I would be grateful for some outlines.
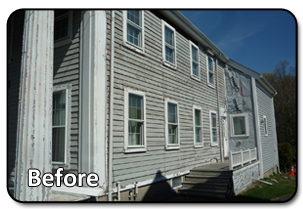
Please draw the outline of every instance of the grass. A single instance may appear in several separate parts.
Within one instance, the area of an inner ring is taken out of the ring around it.
[[[296,176],[283,175],[277,174],[273,174],[275,175],[272,175],[268,178],[264,178],[264,181],[274,184],[271,186],[260,182],[256,182],[245,191],[240,194],[237,196],[233,197],[231,201],[234,202],[269,202],[284,196],[294,194],[296,191]]]

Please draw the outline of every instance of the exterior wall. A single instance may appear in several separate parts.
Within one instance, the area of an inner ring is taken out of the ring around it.
[[[18,112],[19,97],[20,77],[21,53],[22,49],[23,26],[24,22],[24,10],[18,10],[12,14],[9,18],[9,22],[10,26],[9,29],[11,33],[11,38],[9,37],[8,45],[7,76],[8,84],[7,101],[9,105],[7,106],[8,134],[8,142],[7,146],[8,160],[7,170],[9,181],[9,186],[13,186],[13,184],[15,173],[16,146]]]
[[[190,61],[190,49],[189,40],[182,35],[176,27],[177,69],[172,69],[162,64],[162,38],[161,19],[149,11],[145,11],[145,17],[144,21],[145,29],[145,50],[144,54],[138,53],[131,49],[123,45],[123,15],[122,11],[117,11],[115,18],[115,55],[114,66],[115,70],[114,77],[114,114],[113,118],[114,122],[113,133],[113,173],[114,177],[113,182],[121,182],[122,187],[133,183],[156,179],[159,173],[163,176],[172,175],[177,175],[194,167],[200,166],[209,163],[211,159],[216,158],[220,161],[220,144],[212,147],[210,143],[210,127],[209,110],[213,110],[217,112],[217,136],[219,142],[219,115],[216,89],[208,86],[207,82],[206,59],[206,55],[201,46],[199,51],[201,81],[191,78]],[[141,91],[146,93],[146,117],[147,151],[138,153],[124,153],[124,92],[125,88],[130,88]],[[166,98],[172,99],[178,102],[179,113],[180,149],[174,150],[165,150],[165,110],[164,110]],[[204,147],[194,147],[193,128],[193,105],[202,106],[203,128],[203,135]],[[224,87],[219,85],[220,91],[220,98],[224,97]],[[110,44],[110,21],[108,21],[108,44]],[[220,84],[224,83],[222,74],[218,76]],[[219,73],[223,73],[223,67],[218,67]],[[108,17],[112,14],[108,12]],[[110,45],[106,48],[110,50]]]
[[[71,105],[70,110],[71,114],[70,125],[70,138],[68,148],[70,161],[69,165],[65,166],[64,169],[67,172],[78,172],[78,153],[79,131],[79,68],[80,64],[79,60],[80,44],[80,31],[81,11],[77,10],[74,10],[72,16],[72,38],[70,42],[60,46],[54,48],[54,71],[53,84],[54,88],[61,85],[71,85]]]
[[[255,126],[254,115],[253,103],[251,83],[251,77],[237,70],[236,70],[230,68],[225,71],[226,92],[227,110],[227,115],[229,127],[228,129],[229,143],[230,150],[234,151],[245,150],[249,148],[253,148],[257,147],[256,140]],[[249,137],[231,137],[231,131],[230,114],[236,114],[239,112],[236,108],[234,103],[234,99],[236,100],[240,113],[248,113],[249,131]],[[239,91],[236,93],[234,85],[232,82],[232,76],[236,84],[239,88]],[[241,87],[243,91],[243,96],[241,93]]]
[[[257,93],[257,98],[259,114],[259,123],[261,140],[262,148],[263,172],[265,173],[277,165],[279,166],[278,154],[277,139],[275,121],[273,98],[273,97],[268,94],[258,83],[256,83],[257,89],[256,87]],[[263,116],[266,116],[267,120],[268,134],[268,136],[265,136],[264,123],[261,123],[262,119],[263,121]]]

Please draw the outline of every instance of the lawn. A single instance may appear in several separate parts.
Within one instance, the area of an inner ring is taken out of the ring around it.
[[[296,183],[296,176],[283,175],[277,174],[273,174],[275,175],[271,175],[269,178],[265,178],[262,180],[267,182],[272,183],[272,186],[259,182],[256,182],[245,191],[231,199],[231,202],[268,202],[273,201],[279,198],[287,195],[291,195],[295,193],[297,184]]]

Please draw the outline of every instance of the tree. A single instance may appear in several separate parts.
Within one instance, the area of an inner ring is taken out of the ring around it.
[[[273,73],[264,73],[263,75],[267,80],[276,90],[278,94],[274,98],[274,102],[276,122],[277,135],[279,143],[284,142],[289,142],[294,147],[297,143],[297,80],[294,68],[288,67],[289,63],[288,61],[281,61],[276,67]]]

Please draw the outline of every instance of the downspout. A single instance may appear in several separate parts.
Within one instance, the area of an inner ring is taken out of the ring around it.
[[[217,58],[215,64],[216,76],[216,85],[217,101],[218,110],[219,122],[219,130],[220,138],[219,136],[220,142],[220,148],[221,162],[224,162],[224,158],[222,148],[223,145],[222,140],[221,125],[220,107],[219,100],[219,95],[218,80],[218,60]]]
[[[108,175],[108,201],[112,201],[112,182],[113,180],[112,171],[113,147],[113,96],[114,76],[114,24],[115,14],[114,10],[112,10],[111,25],[111,49],[110,54],[111,52],[110,75],[110,106],[109,127],[109,156]]]
[[[252,93],[253,99],[253,103],[254,109],[253,107],[254,112],[254,116],[255,124],[256,135],[258,150],[258,156],[260,168],[260,178],[262,179],[264,178],[263,167],[262,150],[261,139],[260,135],[259,118],[258,103],[257,101],[256,88],[255,78],[251,77]]]

